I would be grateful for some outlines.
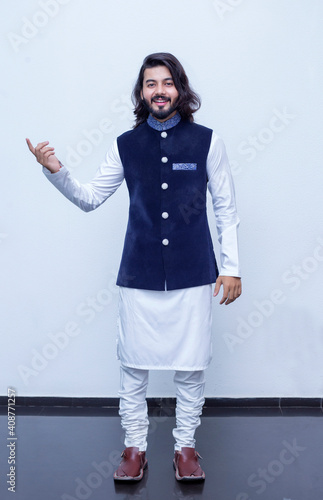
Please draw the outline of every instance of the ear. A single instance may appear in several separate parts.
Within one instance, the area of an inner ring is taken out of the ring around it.
[[[140,94],[140,96],[143,101],[143,92],[141,89]]]

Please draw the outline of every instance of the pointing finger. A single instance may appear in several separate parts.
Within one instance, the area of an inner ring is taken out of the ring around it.
[[[34,155],[35,153],[35,149],[32,144],[30,140],[28,139],[30,138],[26,138],[26,141],[29,149]]]

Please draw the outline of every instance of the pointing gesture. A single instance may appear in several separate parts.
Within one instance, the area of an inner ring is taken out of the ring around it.
[[[59,171],[60,167],[59,161],[55,155],[54,147],[48,147],[49,141],[42,142],[38,144],[35,148],[27,137],[26,141],[29,149],[34,155],[39,163],[48,169],[51,173],[55,173]]]

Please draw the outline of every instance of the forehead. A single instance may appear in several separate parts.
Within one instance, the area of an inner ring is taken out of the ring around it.
[[[172,76],[169,70],[166,66],[155,66],[157,67],[150,68],[146,68],[144,72],[144,76],[143,78],[144,82],[148,80],[162,81],[163,80],[170,78],[172,79]]]

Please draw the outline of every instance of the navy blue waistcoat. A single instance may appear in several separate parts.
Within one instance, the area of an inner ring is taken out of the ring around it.
[[[117,140],[119,152],[130,197],[129,218],[121,262],[116,285],[127,287],[160,291],[165,289],[165,281],[169,290],[192,287],[216,282],[218,272],[206,214],[206,195],[207,181],[206,162],[211,140],[212,130],[197,124],[182,120],[177,125],[163,133],[152,128],[145,122],[138,127],[119,136]]]

